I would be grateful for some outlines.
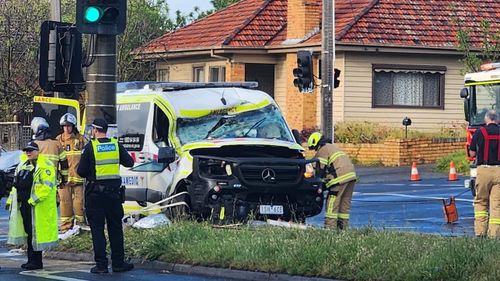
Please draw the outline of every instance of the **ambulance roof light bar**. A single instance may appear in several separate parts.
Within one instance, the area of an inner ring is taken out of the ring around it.
[[[496,62],[498,63],[491,63],[483,64],[480,66],[480,70],[483,71],[488,71],[498,69],[500,68],[500,62]]]
[[[258,82],[162,82],[158,83],[147,84],[144,88],[148,88],[154,90],[170,91],[181,90],[193,89],[204,88],[239,88],[254,89],[258,87]]]

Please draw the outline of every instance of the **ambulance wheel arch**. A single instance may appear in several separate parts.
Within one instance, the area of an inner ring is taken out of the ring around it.
[[[166,209],[166,213],[169,218],[174,219],[179,219],[188,216],[191,212],[191,199],[188,194],[184,194],[173,199],[169,204],[183,202],[184,202],[189,206],[182,205],[169,208]],[[189,179],[182,179],[177,185],[173,194],[174,195],[183,192],[188,191],[189,183]]]

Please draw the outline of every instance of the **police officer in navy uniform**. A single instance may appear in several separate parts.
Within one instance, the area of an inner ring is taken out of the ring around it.
[[[126,167],[132,167],[134,163],[133,159],[122,145],[118,143],[116,138],[107,138],[106,133],[108,128],[108,124],[104,119],[98,118],[92,124],[92,140],[83,148],[81,157],[77,172],[81,177],[86,178],[85,191],[85,212],[90,226],[93,243],[94,257],[96,264],[91,270],[91,273],[108,273],[108,261],[106,251],[106,241],[104,231],[105,222],[107,223],[107,227],[111,248],[112,272],[119,272],[128,271],[133,269],[133,264],[125,262],[124,257],[124,243],[122,221],[124,214],[122,203],[121,179],[119,173],[119,168],[120,164]]]

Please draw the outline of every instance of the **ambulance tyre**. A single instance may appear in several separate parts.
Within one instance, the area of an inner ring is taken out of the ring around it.
[[[179,205],[181,206],[170,207],[172,208],[167,208],[166,213],[167,217],[172,220],[180,220],[189,218],[190,214],[190,209],[188,206],[184,205]],[[188,194],[184,194],[173,199],[172,201],[168,202],[170,204],[180,202],[186,202],[189,206],[190,202],[190,199]],[[183,185],[179,186],[175,193],[176,194],[185,191],[187,191],[187,186]]]

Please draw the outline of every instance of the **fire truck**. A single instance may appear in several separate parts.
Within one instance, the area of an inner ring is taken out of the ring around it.
[[[481,126],[484,125],[484,117],[487,111],[493,109],[500,111],[500,62],[496,63],[490,63],[481,65],[481,72],[469,73],[465,74],[465,87],[461,90],[460,95],[464,102],[464,107],[465,119],[468,123],[467,130],[467,137],[466,154],[469,161],[471,161],[470,178],[465,181],[465,186],[471,189],[474,195],[474,189],[476,174],[475,158],[469,154],[469,149],[474,132]]]

